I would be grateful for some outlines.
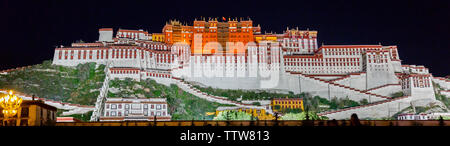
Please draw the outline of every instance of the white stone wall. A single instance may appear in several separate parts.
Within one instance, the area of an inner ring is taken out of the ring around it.
[[[393,85],[382,86],[384,87],[373,89],[374,90],[369,90],[368,92],[380,95],[391,97],[392,94],[397,92],[402,91],[401,85],[399,84],[391,84]]]
[[[335,81],[335,83],[347,86],[353,88],[361,90],[366,90],[367,88],[366,80],[367,78],[366,73],[361,73],[357,75],[350,75],[347,77],[346,78]]]
[[[390,58],[388,58],[388,53],[385,51],[382,51],[378,52],[370,52],[365,55],[364,60],[366,61],[367,83],[367,87],[368,89],[377,87],[388,84],[397,84],[399,81],[395,75],[393,67],[391,63],[390,62]]]
[[[114,40],[112,40],[113,36],[113,32],[112,30],[110,31],[99,31],[99,37],[98,41],[102,41],[111,42]]]
[[[323,115],[327,117],[330,119],[350,119],[350,118],[353,113],[357,114],[359,119],[370,118],[381,118],[390,117],[402,110],[410,106],[411,106],[411,98],[407,97],[409,98],[404,98],[398,99],[388,102],[381,103],[373,105],[369,105],[357,108],[352,108],[347,110],[329,114],[328,114]]]

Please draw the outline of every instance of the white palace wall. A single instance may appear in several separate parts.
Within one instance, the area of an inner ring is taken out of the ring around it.
[[[366,78],[366,73],[361,73],[357,75],[352,75],[352,74],[345,78],[340,80],[335,81],[335,83],[343,85],[357,89],[361,90],[365,90],[367,89]]]
[[[383,86],[383,87],[372,90],[369,90],[368,92],[380,95],[391,97],[392,94],[397,92],[402,91],[401,85],[399,84],[393,84],[391,85]]]

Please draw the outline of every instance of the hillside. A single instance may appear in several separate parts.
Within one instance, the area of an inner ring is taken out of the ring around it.
[[[41,64],[34,65],[28,68],[20,70],[16,70],[0,75],[0,89],[10,89],[31,95],[34,95],[38,97],[78,104],[87,105],[94,105],[96,99],[99,93],[98,89],[101,88],[105,75],[104,70],[105,66],[92,63],[81,64],[73,68],[55,65],[54,66],[49,59]]]
[[[202,119],[211,120],[214,116],[205,116],[206,112],[215,112],[216,108],[220,106],[231,106],[212,102],[202,99],[186,92],[181,89],[176,85],[173,84],[169,87],[162,84],[155,83],[157,82],[151,79],[143,80],[139,82],[128,78],[123,80],[116,79],[110,81],[110,89],[107,97],[130,97],[153,98],[166,98],[169,105],[169,112],[172,116],[172,120],[204,120]]]
[[[193,86],[203,92],[213,95],[226,97],[231,100],[235,101],[246,100],[270,100],[274,98],[303,98],[304,102],[304,105],[308,107],[311,111],[319,113],[324,111],[340,109],[368,104],[368,100],[354,101],[347,98],[339,98],[341,99],[333,98],[330,100],[323,98],[319,96],[313,96],[307,93],[295,94],[291,92],[287,94],[279,93],[275,93],[264,91],[242,90],[238,90],[222,89],[207,87],[208,88],[198,86],[197,84]],[[285,111],[288,112],[297,112],[295,111]]]

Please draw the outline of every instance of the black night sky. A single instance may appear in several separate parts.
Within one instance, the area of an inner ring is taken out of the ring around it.
[[[48,1],[27,1],[7,0],[0,2],[0,14],[1,58],[0,70],[28,65],[38,64],[45,60],[52,59],[55,46],[60,45],[67,46],[79,39],[90,42],[98,39],[98,28],[105,27],[132,29],[137,29],[141,28],[150,32],[160,32],[166,21],[176,19],[191,24],[194,18],[207,17],[251,17],[254,23],[262,26],[262,32],[271,31],[280,33],[288,27],[298,27],[304,29],[319,30],[319,44],[347,44],[351,45],[366,44],[398,45],[400,57],[403,64],[409,64],[426,65],[435,76],[448,76],[450,40],[450,4],[449,0],[411,1],[345,1],[341,0],[319,1],[312,0],[304,1],[283,1],[279,0],[265,1],[259,1],[243,0],[239,1],[225,0],[214,0],[194,2],[189,0],[181,1],[170,0],[148,1],[64,1],[60,0]]]

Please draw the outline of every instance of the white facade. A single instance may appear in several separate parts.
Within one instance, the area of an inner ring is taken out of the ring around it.
[[[113,40],[113,30],[110,28],[102,28],[104,29],[99,29],[99,37],[98,41],[103,42],[112,42]]]
[[[429,116],[428,118],[427,114],[402,114],[398,115],[397,119],[400,120],[429,120]]]
[[[168,112],[168,106],[165,98],[153,98],[143,99],[121,98],[107,98],[105,103],[104,114],[100,117],[100,121],[152,121],[156,118],[157,121],[168,121],[172,118]]]
[[[233,89],[264,90],[283,93],[292,92],[297,93],[306,92],[329,99],[336,98],[348,98],[355,101],[366,99],[371,103],[391,100],[390,94],[401,91],[409,97],[402,101],[410,102],[421,99],[435,99],[431,81],[432,76],[424,66],[402,66],[399,57],[396,46],[366,45],[323,45],[319,49],[315,35],[304,38],[295,36],[289,36],[285,39],[278,39],[280,46],[268,46],[268,42],[262,41],[262,44],[249,46],[245,53],[237,54],[204,55],[192,54],[189,45],[171,45],[163,43],[148,41],[148,32],[129,30],[119,30],[113,43],[104,43],[104,45],[97,45],[78,43],[74,46],[55,49],[53,64],[68,66],[75,66],[81,63],[94,62],[101,64],[112,63],[109,73],[112,79],[117,78],[121,79],[130,78],[137,80],[150,78],[166,85],[177,83],[173,78],[178,78],[204,86],[210,86],[214,88]],[[371,115],[373,111],[380,116],[387,116],[376,111],[386,107],[375,105],[370,107],[369,113],[363,112],[361,114]],[[350,113],[346,112],[327,114],[340,119]],[[438,83],[448,86],[448,82]]]

